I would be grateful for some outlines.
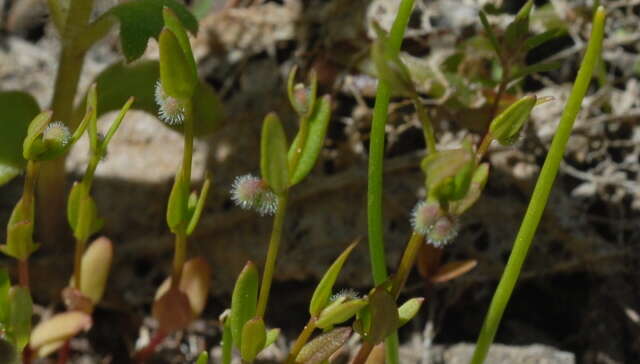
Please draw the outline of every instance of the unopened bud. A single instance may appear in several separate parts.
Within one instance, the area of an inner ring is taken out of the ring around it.
[[[65,124],[60,121],[57,121],[49,124],[43,133],[43,140],[47,143],[52,147],[64,148],[69,142],[71,138],[71,134],[69,130]]]
[[[503,145],[511,145],[517,141],[523,127],[528,119],[532,109],[536,104],[536,96],[527,96],[512,104],[492,121],[490,127],[490,134]]]
[[[278,204],[276,195],[263,180],[249,174],[237,177],[234,181],[232,187],[231,196],[234,203],[244,209],[257,211],[261,215],[273,215],[277,210]]]

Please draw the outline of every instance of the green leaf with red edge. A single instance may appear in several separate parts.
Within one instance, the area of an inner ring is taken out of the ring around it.
[[[163,8],[167,7],[172,10],[185,28],[194,35],[198,32],[198,24],[197,20],[189,11],[186,7],[179,2],[174,0],[135,0],[126,2],[112,8],[103,15],[103,17],[110,16],[116,17],[120,24],[120,41],[123,53],[128,62],[138,59],[145,52],[149,38],[157,38],[164,25],[163,16]]]
[[[0,186],[4,185],[21,172],[26,163],[22,152],[24,139],[27,135],[27,130],[31,121],[40,111],[37,101],[28,93],[16,91],[2,91],[0,94],[0,124],[1,133],[0,131]]]

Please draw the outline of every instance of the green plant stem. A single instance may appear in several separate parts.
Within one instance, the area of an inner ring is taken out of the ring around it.
[[[391,292],[392,296],[397,300],[401,291],[404,286],[414,264],[418,253],[424,241],[424,235],[414,232],[413,232],[401,259],[398,269],[394,277]]]
[[[84,32],[89,20],[93,6],[93,0],[71,0],[61,35],[62,46],[51,105],[53,112],[53,119],[62,121],[71,127],[75,127],[77,120],[73,120],[73,104],[88,47],[75,47],[75,39]],[[54,243],[61,237],[64,224],[63,215],[59,212],[64,210],[65,203],[64,198],[65,179],[64,156],[55,160],[43,163],[40,178],[41,182],[38,186],[38,212],[40,216],[38,227],[42,241]]]
[[[302,349],[307,342],[316,327],[316,318],[311,317],[298,337],[293,345],[287,358],[285,364],[295,364],[295,360]]]
[[[288,199],[288,192],[285,192],[278,197],[278,205],[276,214],[274,219],[273,224],[263,276],[259,293],[259,297],[257,305],[256,316],[262,318],[265,314],[277,258],[278,251],[279,249]]]
[[[479,163],[482,159],[488,150],[493,140],[493,137],[490,131],[487,131],[484,136],[479,145],[476,152],[476,162]]]
[[[436,152],[436,140],[434,132],[432,123],[426,109],[418,97],[417,96],[413,98],[413,103],[419,118],[421,121],[423,132],[428,154],[432,154]]]
[[[187,250],[187,238],[185,233],[180,232],[175,235],[175,246],[173,263],[171,283],[171,288],[177,288],[179,285],[181,279],[183,267],[186,260]]]
[[[471,362],[473,364],[480,364],[484,362],[490,346],[494,338],[502,316],[519,276],[523,264],[545,207],[563,155],[565,147],[571,133],[572,126],[579,111],[581,103],[586,93],[601,51],[604,30],[605,16],[605,8],[599,7],[595,14],[589,43],[574,85],[561,118],[560,122],[531,197],[529,205],[515,240],[514,246],[485,318]]]
[[[380,284],[385,281],[388,277],[384,247],[382,203],[383,168],[385,129],[391,92],[388,82],[379,80],[376,96],[371,129],[369,154],[367,207],[368,215],[368,239],[373,278],[376,285]],[[389,35],[387,51],[398,55],[415,0],[402,0]],[[386,352],[388,364],[398,364],[398,344],[397,333],[393,333],[387,342],[387,348]]]

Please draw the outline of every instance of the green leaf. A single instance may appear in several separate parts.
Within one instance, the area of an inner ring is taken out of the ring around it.
[[[52,118],[52,111],[44,111],[36,116],[29,124],[26,136],[23,143],[23,158],[29,160],[35,160],[46,151],[46,147],[42,139],[42,135]]]
[[[398,308],[398,312],[399,320],[398,327],[404,326],[408,322],[413,319],[420,309],[424,301],[424,298],[412,298],[406,302]]]
[[[263,124],[261,135],[261,158],[260,162],[261,176],[274,191],[278,194],[283,193],[288,187],[289,177],[287,153],[287,143],[284,131],[278,116],[274,113],[270,113],[266,117]]]
[[[20,260],[27,259],[39,246],[33,242],[34,218],[33,214],[34,208],[34,200],[28,209],[23,204],[23,199],[21,198],[13,209],[7,228],[7,240],[6,245],[0,246],[0,250],[5,254]]]
[[[507,48],[511,50],[522,49],[523,42],[528,35],[529,27],[529,18],[533,5],[533,0],[528,0],[522,7],[512,22],[507,27],[505,31],[505,44]]]
[[[528,51],[541,45],[553,39],[561,36],[567,33],[567,30],[562,28],[554,28],[541,33],[531,37],[525,40],[525,50]]]
[[[515,80],[529,75],[534,73],[547,72],[557,69],[563,64],[559,61],[553,61],[551,62],[542,63],[538,63],[531,65],[527,66],[514,70],[510,77],[511,80]]]
[[[0,134],[0,187],[19,174],[24,167],[26,163],[22,153],[23,142],[27,134],[28,127],[32,119],[36,117],[40,110],[37,102],[30,94],[17,91],[2,91],[0,94],[0,124],[1,133]]]
[[[309,125],[308,135],[301,154],[295,169],[291,176],[290,186],[292,186],[303,180],[310,172],[314,166],[324,144],[325,137],[331,116],[331,101],[330,96],[326,95],[317,103],[314,111],[308,121]],[[289,149],[288,156],[290,162],[302,143],[300,133],[298,133]]]
[[[480,19],[487,36],[494,50],[498,56],[499,58],[501,55],[501,48],[499,44],[491,26],[488,20],[484,11],[480,11],[479,14]]]
[[[167,209],[167,222],[170,229],[173,233],[177,233],[182,225],[187,221],[189,192],[188,187],[188,182],[184,181],[181,169],[177,174],[169,197]]]
[[[231,313],[229,319],[232,339],[236,348],[240,349],[242,342],[242,331],[245,323],[255,315],[256,311],[258,291],[259,277],[256,266],[252,262],[248,262],[243,269],[237,279],[232,296],[231,307]]]
[[[505,110],[498,115],[490,124],[489,130],[493,138],[495,138],[501,145],[511,145],[517,141],[524,126],[533,108],[536,104],[537,100],[536,96],[526,96],[512,104]]]
[[[172,31],[176,37],[191,68],[193,73],[197,75],[197,66],[193,54],[188,35],[182,23],[173,10],[167,7],[163,8],[163,15],[165,27]]]
[[[232,355],[233,347],[233,342],[231,329],[230,322],[228,317],[221,318],[223,325],[223,333],[221,345],[222,349],[222,364],[231,364]]]
[[[472,207],[480,197],[488,179],[489,169],[489,163],[481,163],[474,171],[467,193],[463,199],[457,201],[453,201],[449,206],[449,210],[453,215],[460,216],[471,207]]]
[[[297,66],[294,66],[290,72],[288,77],[287,90],[288,97],[291,105],[301,118],[309,117],[313,110],[314,112],[317,93],[317,74],[313,69],[310,74],[310,86],[307,86],[301,83],[296,84],[295,79],[297,72]]]
[[[195,88],[198,82],[197,72],[188,61],[188,55],[185,54],[176,35],[170,29],[166,28],[161,31],[159,42],[160,54],[160,77],[163,90],[167,95],[175,98],[181,101],[190,100],[194,93]]]
[[[206,201],[210,187],[211,179],[208,174],[205,180],[199,197],[195,205],[192,213],[190,219],[187,229],[187,235],[191,235],[195,229],[198,223]]]
[[[242,329],[241,352],[241,357],[245,362],[252,363],[265,346],[266,340],[266,330],[262,318],[256,317],[246,322]]]
[[[123,53],[128,62],[138,59],[145,51],[149,38],[153,37],[157,38],[162,29],[164,24],[163,15],[163,9],[165,6],[171,8],[184,26],[188,30],[195,35],[198,30],[198,22],[188,10],[180,2],[173,0],[135,0],[122,3],[106,12],[102,17],[114,16],[120,21],[120,41]]]
[[[9,292],[11,284],[7,270],[3,267],[0,267],[0,331],[5,327],[7,322],[8,316],[8,308]]]
[[[348,327],[342,327],[330,331],[319,336],[310,341],[302,348],[295,361],[296,363],[305,364],[317,364],[326,360],[345,344],[349,338],[352,330]]]
[[[426,186],[428,197],[436,199],[442,203],[462,199],[467,193],[475,165],[475,158],[473,153],[469,144],[466,142],[464,147],[459,149],[439,151],[429,155],[422,161],[422,168],[426,175]]]
[[[266,348],[273,344],[277,339],[280,333],[280,329],[276,328],[267,331],[266,337],[266,341],[264,347],[265,348]]]
[[[9,303],[9,309],[7,331],[8,335],[12,340],[18,352],[22,352],[24,348],[28,343],[31,332],[32,302],[28,289],[24,287],[13,287],[10,292]]]
[[[199,356],[196,362],[196,364],[208,364],[209,360],[209,357],[207,351],[203,351]]]
[[[332,304],[323,309],[316,324],[317,327],[321,329],[327,329],[335,325],[345,322],[354,316],[354,315],[369,303],[363,299],[354,299],[341,302],[337,302],[336,304]]]
[[[326,272],[314,291],[309,308],[309,312],[312,317],[317,317],[329,303],[331,295],[332,295],[333,287],[342,268],[346,260],[358,242],[354,242],[345,249]]]
[[[87,186],[81,182],[75,182],[69,194],[67,206],[67,218],[75,238],[81,241],[86,241],[93,234],[103,227],[103,220],[99,219],[97,207],[95,202],[89,193]]]
[[[130,95],[135,98],[132,108],[146,112],[157,117],[159,109],[155,101],[154,92],[156,83],[160,78],[159,61],[141,61],[131,65],[126,65],[121,62],[115,63],[103,71],[96,79],[98,99],[98,117],[109,111],[119,110],[127,101]],[[210,86],[203,81],[198,83],[192,99],[194,122],[194,132],[196,136],[200,136],[212,133],[221,127],[224,115],[222,104],[218,96]],[[84,103],[75,110],[75,118],[79,119],[85,108]],[[171,126],[177,130],[181,130],[182,126]]]

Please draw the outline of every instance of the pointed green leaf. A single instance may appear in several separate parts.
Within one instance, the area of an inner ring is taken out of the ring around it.
[[[534,73],[547,72],[557,69],[563,64],[559,61],[553,61],[546,63],[538,63],[517,69],[516,68],[510,76],[510,80],[515,80],[529,75]]]
[[[492,136],[503,145],[510,145],[517,141],[519,137],[524,125],[529,118],[531,111],[536,104],[536,95],[524,97],[510,105],[508,108],[501,113],[491,122],[489,130]]]
[[[242,331],[245,323],[255,315],[256,311],[258,291],[259,277],[256,266],[252,262],[248,262],[243,269],[237,279],[232,296],[231,307],[231,313],[229,319],[232,339],[236,348],[240,349],[242,340]]]
[[[408,322],[413,319],[420,309],[424,301],[424,298],[412,298],[399,307],[398,310],[399,322],[398,327],[404,326]]]
[[[22,152],[23,142],[27,135],[27,130],[30,123],[39,113],[39,107],[37,101],[29,94],[23,92],[13,91],[2,91],[0,94],[0,124],[1,133],[0,134],[0,187],[19,174],[24,167],[26,163]]]
[[[296,358],[295,363],[298,364],[317,364],[326,360],[345,344],[349,338],[352,330],[348,327],[342,327],[330,331],[330,332],[323,334],[312,340],[304,346]]]
[[[163,16],[165,27],[171,30],[176,37],[179,43],[188,62],[192,69],[194,74],[197,74],[197,66],[194,58],[189,39],[188,35],[182,23],[175,13],[171,8],[165,7],[163,10]]]
[[[314,166],[324,144],[326,134],[331,115],[331,101],[330,96],[326,95],[316,105],[314,112],[308,120],[309,126],[308,135],[296,167],[291,176],[290,186],[292,186],[303,180],[310,172]],[[300,148],[302,143],[299,132],[289,149],[288,156],[290,162],[299,147]]]
[[[199,197],[191,215],[188,227],[187,228],[187,235],[191,235],[195,229],[198,223],[206,201],[210,187],[211,179],[208,174],[205,180]]]
[[[323,309],[316,324],[317,327],[323,330],[344,322],[352,318],[359,311],[369,303],[363,299],[354,299],[336,304],[332,304]]]
[[[314,111],[315,107],[317,91],[317,73],[313,69],[310,74],[310,84],[308,87],[301,83],[296,84],[295,80],[298,68],[294,66],[289,74],[287,85],[287,90],[289,101],[293,108],[301,118],[308,117]]]
[[[255,360],[256,357],[265,346],[266,340],[266,331],[264,323],[262,319],[256,317],[246,322],[242,330],[242,337],[240,350],[242,359],[246,362],[251,363]]]
[[[498,56],[499,58],[501,55],[501,48],[499,44],[491,26],[484,11],[480,11],[479,16],[487,37],[489,40],[494,50]]]
[[[566,34],[567,30],[562,28],[555,28],[546,31],[542,33],[526,39],[525,44],[525,48],[527,51],[537,47],[553,39],[561,36]]]
[[[209,362],[209,357],[207,351],[203,351],[199,356],[196,362],[196,364],[208,364]]]
[[[192,67],[188,60],[188,56],[184,53],[180,44],[175,34],[169,29],[165,27],[160,34],[159,42],[160,52],[160,77],[162,86],[167,95],[178,99],[182,101],[186,100],[190,100],[194,93],[195,88],[198,82],[197,73]]]
[[[439,151],[429,155],[424,159],[421,165],[426,175],[426,186],[428,197],[436,199],[441,202],[446,202],[458,200],[464,197],[467,193],[475,165],[475,158],[469,143],[465,142],[463,148]]]
[[[188,184],[184,180],[182,170],[177,173],[169,198],[167,209],[167,222],[170,229],[174,234],[179,231],[180,226],[187,221],[187,213],[188,215],[187,206],[189,197]]]
[[[522,46],[524,41],[528,35],[529,27],[529,18],[533,5],[533,0],[528,0],[522,7],[512,22],[507,27],[505,31],[505,44],[508,49],[513,50],[517,49],[522,50]]]
[[[163,15],[162,11],[165,6],[171,8],[184,26],[188,30],[195,35],[198,30],[198,22],[193,16],[180,2],[173,0],[134,0],[122,3],[110,9],[101,17],[116,17],[120,23],[120,41],[123,53],[129,63],[143,55],[150,37],[158,37],[164,25]]]
[[[32,302],[28,289],[24,287],[13,287],[10,292],[9,303],[9,309],[7,329],[8,336],[11,338],[19,353],[21,352],[28,343],[31,332]]]
[[[288,188],[289,177],[287,153],[287,143],[285,133],[280,121],[275,113],[271,113],[264,119],[261,135],[261,156],[260,165],[262,177],[273,190],[279,194],[283,192]]]
[[[312,317],[317,317],[329,303],[331,295],[332,295],[333,287],[342,268],[346,260],[358,242],[354,242],[345,249],[326,272],[316,288],[312,297],[309,308],[309,312]]]

